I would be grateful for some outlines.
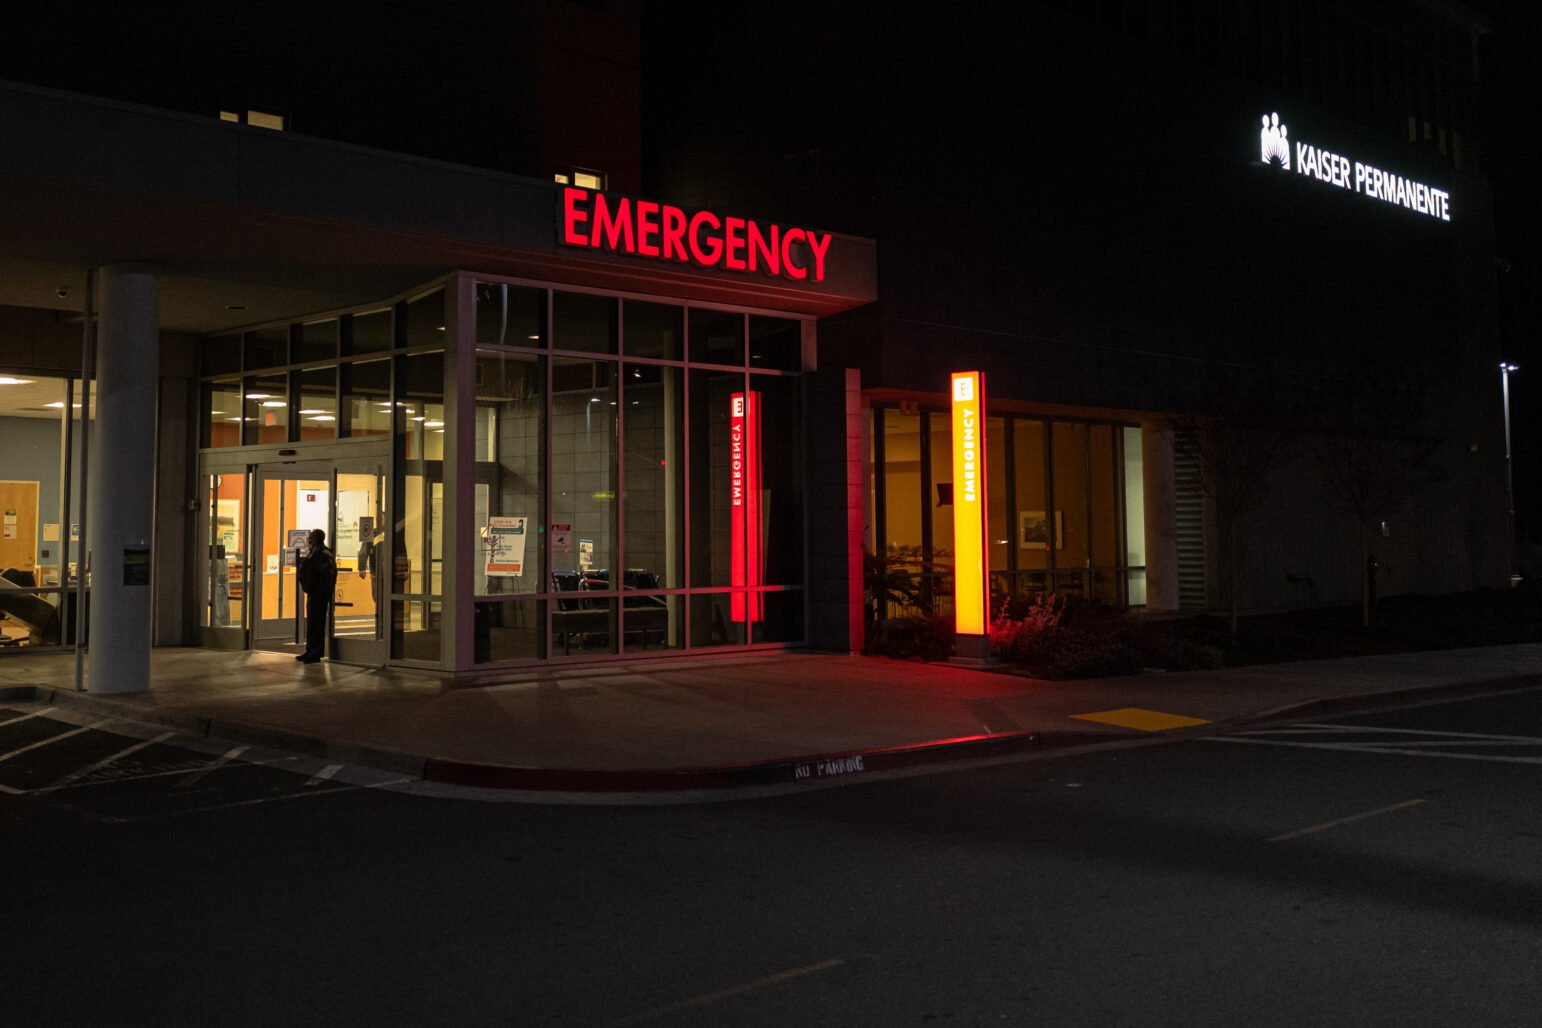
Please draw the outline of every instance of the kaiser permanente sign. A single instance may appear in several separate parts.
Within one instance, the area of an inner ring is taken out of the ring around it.
[[[1297,173],[1447,222],[1451,221],[1449,193],[1297,140],[1292,148],[1287,128],[1276,113],[1263,116],[1260,137],[1260,159],[1266,164],[1278,166],[1287,171],[1294,169]]]

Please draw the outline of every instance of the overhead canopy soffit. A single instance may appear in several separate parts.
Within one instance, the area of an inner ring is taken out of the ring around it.
[[[206,332],[379,300],[454,269],[822,316],[870,302],[876,295],[875,243],[836,235],[825,282],[796,283],[621,254],[559,247],[557,235],[559,188],[555,184],[145,108],[23,87],[0,85],[0,132],[11,140],[0,152],[0,304],[79,311],[85,268],[124,261],[152,262],[162,270],[162,326],[171,331]]]

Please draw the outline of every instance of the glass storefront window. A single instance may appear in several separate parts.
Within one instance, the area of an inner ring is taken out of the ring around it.
[[[1013,419],[1013,437],[1016,508],[1011,527],[1016,537],[1016,565],[1021,570],[1042,570],[1050,567],[1050,555],[1057,542],[1056,536],[1063,538],[1062,517],[1050,517],[1047,491],[1045,423],[1037,420]]]
[[[243,342],[244,354],[244,368],[249,369],[258,369],[282,366],[289,363],[289,330],[287,326],[279,326],[244,332]]]
[[[539,659],[545,656],[545,601],[531,600],[505,600],[501,601],[478,601],[475,606],[474,659],[476,663]]]
[[[67,379],[27,375],[5,375],[0,382],[0,543],[0,650],[59,645],[73,640],[74,593],[64,591],[72,576],[71,556],[66,549],[66,528],[74,512],[62,511],[61,462],[67,420],[78,414]],[[79,421],[70,427],[78,431]]]
[[[288,427],[289,421],[288,374],[278,374],[246,379],[243,419],[243,440],[246,445],[281,443],[289,441]]]
[[[392,404],[390,389],[390,363],[387,359],[342,365],[340,374],[341,390],[341,412],[340,435],[348,438],[386,434],[390,431]]]
[[[387,308],[373,311],[357,313],[346,318],[343,339],[344,354],[363,354],[380,352],[394,348],[394,340],[391,309]]]
[[[744,645],[746,641],[745,624],[741,621],[734,621],[731,594],[725,593],[696,593],[689,596],[690,619],[690,646],[694,649]]]
[[[798,372],[802,367],[802,325],[800,321],[752,315],[749,318],[749,363],[751,367]]]
[[[476,286],[476,343],[481,344],[502,345],[535,348],[544,348],[547,330],[546,317],[546,290],[521,286],[480,282]]]
[[[804,578],[804,505],[802,472],[801,385],[796,377],[750,375],[750,395],[757,399],[760,412],[759,453],[750,452],[746,456],[759,462],[759,496],[747,498],[759,506],[758,524],[760,567],[750,567],[749,584],[754,585],[802,586]]]
[[[205,383],[203,390],[201,445],[205,447],[233,447],[241,445],[241,429],[244,405],[242,400],[240,379]]]
[[[588,294],[557,292],[553,293],[552,344],[554,349],[606,354],[617,353],[618,331],[618,302],[615,298]]]
[[[882,532],[882,554],[890,571],[913,575],[920,575],[924,569],[922,529],[922,466],[920,436],[920,416],[890,409],[882,411],[882,432],[884,495],[884,522],[874,530]],[[890,610],[887,616],[897,616],[906,612]]]
[[[745,315],[741,313],[693,307],[689,312],[689,360],[693,362],[741,366],[745,365]]]
[[[329,318],[321,320],[302,323],[297,327],[294,338],[294,360],[298,363],[325,360],[336,360],[339,350],[339,318]]]
[[[242,344],[240,336],[230,335],[203,340],[200,345],[200,373],[205,376],[229,374],[237,374],[241,371],[242,351]]]
[[[552,358],[550,511],[552,526],[567,526],[567,545],[553,537],[550,547],[551,587],[552,593],[592,593],[621,589],[616,550],[618,436],[616,365],[611,362],[576,358]],[[553,654],[572,651],[571,633],[583,635],[583,649],[615,652],[614,607],[608,602],[576,596],[562,598],[554,608]],[[602,641],[598,625],[601,620],[610,625]],[[559,616],[581,610],[587,614],[560,617],[566,628],[558,627]]]
[[[224,472],[206,476],[205,512],[208,519],[207,577],[202,625],[212,628],[240,628],[245,624],[244,607],[246,596],[246,474],[239,472]]]
[[[437,289],[423,296],[409,301],[405,306],[405,321],[404,344],[409,347],[444,345],[445,319],[445,294],[443,289]]]
[[[396,465],[399,471],[393,492],[393,545],[392,592],[401,598],[392,607],[391,653],[394,658],[435,661],[441,660],[440,643],[444,516],[443,413],[444,353],[430,353],[399,357],[396,362],[396,410],[393,435]]]
[[[475,519],[481,549],[474,568],[474,592],[479,595],[534,593],[545,591],[543,475],[546,396],[546,357],[484,350],[477,353],[477,383]]]
[[[627,300],[623,306],[623,321],[624,351],[627,356],[677,360],[683,357],[683,334],[684,312],[682,307]]]
[[[683,587],[684,488],[683,371],[675,367],[629,364],[622,371],[622,389],[626,461],[624,465],[625,485],[624,545],[629,589],[666,589]]]
[[[299,428],[298,436],[301,441],[325,440],[335,438],[338,432],[336,391],[338,370],[334,367],[306,369],[297,373],[299,389],[299,408],[296,412],[296,418]]]
[[[1122,457],[1122,478],[1124,486],[1125,542],[1124,562],[1132,569],[1127,575],[1126,602],[1134,607],[1146,604],[1146,580],[1144,567],[1146,561],[1145,519],[1143,478],[1143,442],[1141,428],[1132,426],[1121,427]]]
[[[689,543],[691,587],[729,586],[734,584],[732,562],[733,505],[732,500],[732,442],[730,430],[733,397],[744,392],[745,373],[694,368],[690,373],[688,444],[690,449],[688,493],[692,531]]]
[[[1084,572],[1090,565],[1091,558],[1089,487],[1089,447],[1090,426],[1082,423],[1054,422],[1051,429],[1052,465],[1052,492],[1055,510],[1055,531],[1054,566],[1063,573],[1056,575],[1056,591],[1084,595],[1087,591]]]
[[[986,488],[987,492],[989,535],[987,542],[989,569],[993,571],[1008,570],[1012,530],[1008,515],[1010,482],[1005,473],[1008,459],[1006,418],[987,418],[986,437]]]

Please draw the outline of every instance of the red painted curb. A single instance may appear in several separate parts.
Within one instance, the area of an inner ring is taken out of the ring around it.
[[[705,791],[783,785],[812,784],[830,779],[954,761],[1012,755],[1041,747],[1041,733],[1021,732],[969,736],[906,745],[716,767],[646,770],[557,769],[479,764],[431,757],[425,764],[423,776],[428,781],[488,788],[535,791],[628,793]]]

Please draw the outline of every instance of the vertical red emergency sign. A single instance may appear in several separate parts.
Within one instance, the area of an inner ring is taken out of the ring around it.
[[[740,591],[746,588],[753,589],[761,584],[763,575],[761,515],[761,473],[759,393],[752,392],[731,394],[730,447],[732,543],[731,550],[731,582],[736,591],[731,594],[731,617],[734,622],[757,622],[763,620],[763,597],[761,593]]]

